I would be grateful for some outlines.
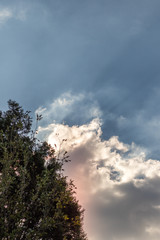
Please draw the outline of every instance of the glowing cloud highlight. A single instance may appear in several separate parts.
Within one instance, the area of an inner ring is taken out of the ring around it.
[[[47,140],[55,149],[57,157],[65,151],[70,155],[71,162],[65,165],[65,173],[68,177],[73,179],[77,188],[77,197],[82,205],[85,209],[85,227],[90,240],[104,240],[104,236],[110,240],[151,240],[158,240],[159,233],[157,224],[160,220],[159,204],[160,202],[160,161],[147,158],[147,150],[139,146],[134,143],[130,144],[126,144],[119,140],[118,136],[113,136],[106,140],[102,138],[103,133],[102,128],[102,122],[100,118],[89,115],[85,112],[84,116],[86,123],[74,125],[59,123],[58,120],[62,121],[69,115],[71,120],[76,106],[82,102],[86,101],[86,111],[91,105],[94,109],[95,104],[88,103],[84,95],[72,96],[68,93],[53,101],[53,103],[47,107],[38,109],[35,113],[42,113],[50,121],[43,122],[38,130],[39,137]],[[52,121],[54,113],[57,113],[57,121]],[[81,107],[79,112],[82,113]]]

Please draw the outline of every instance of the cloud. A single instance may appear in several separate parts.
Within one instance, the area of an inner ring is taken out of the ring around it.
[[[118,137],[114,136],[107,140],[102,140],[102,124],[99,118],[95,118],[87,124],[70,126],[62,124],[53,123],[44,128],[40,126],[39,130],[39,134],[47,131],[50,133],[45,137],[51,145],[56,148],[56,153],[68,151],[71,161],[65,168],[66,173],[70,178],[74,179],[75,184],[78,188],[77,193],[81,204],[86,208],[85,221],[85,227],[89,235],[89,239],[94,240],[102,240],[106,239],[113,240],[137,240],[135,239],[144,240],[158,240],[160,236],[158,229],[158,223],[160,220],[160,212],[159,208],[160,198],[160,162],[156,160],[146,158],[146,150],[133,143],[130,145],[119,141]],[[68,140],[63,142],[63,138]]]
[[[10,9],[6,8],[2,9],[0,11],[0,24],[4,23],[9,19],[13,17],[13,13]]]
[[[103,122],[100,117],[103,116],[97,103],[91,94],[80,94],[74,95],[69,92],[66,92],[49,104],[40,107],[36,110],[36,114],[42,114],[44,118],[39,127],[38,137],[43,140],[47,140],[55,149],[57,157],[63,157],[64,150],[68,152],[71,162],[65,165],[65,173],[68,177],[73,179],[77,188],[77,197],[82,205],[86,209],[85,216],[85,228],[90,240],[102,240],[106,239],[113,240],[158,240],[160,236],[158,225],[160,218],[160,161],[148,158],[148,150],[134,143],[126,144],[119,140],[118,136],[113,136],[106,139],[103,138]],[[120,125],[129,120],[121,115],[118,120]],[[81,118],[80,122],[77,117]]]
[[[9,19],[16,19],[22,21],[24,21],[26,18],[27,8],[19,7],[3,7],[5,8],[1,8],[0,11],[0,25],[2,25],[6,23]]]
[[[65,92],[57,98],[53,100],[53,102],[48,104],[44,107],[42,106],[38,108],[35,112],[37,114],[42,114],[43,118],[42,125],[46,125],[53,122],[53,120],[58,123],[63,121],[64,122],[66,121],[71,123],[80,124],[87,121],[97,117],[101,117],[102,113],[100,109],[98,104],[94,98],[92,94],[88,93],[87,95],[84,93],[80,93],[76,95],[71,93],[72,92]]]

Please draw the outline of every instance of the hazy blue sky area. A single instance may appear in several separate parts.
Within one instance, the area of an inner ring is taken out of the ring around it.
[[[50,123],[59,124],[63,122],[68,125],[68,129],[76,139],[76,134],[72,128],[73,125],[86,126],[85,131],[94,131],[99,134],[98,129],[102,133],[93,137],[98,141],[93,143],[97,150],[106,148],[106,146],[113,148],[108,155],[113,157],[116,148],[116,158],[130,159],[136,162],[137,166],[143,165],[150,157],[154,166],[158,166],[155,170],[159,169],[159,164],[155,159],[160,161],[160,0],[154,0],[58,0],[0,0],[0,109],[6,109],[8,99],[17,100],[26,110],[31,110],[33,114],[38,108],[44,117],[41,127],[50,127],[41,136],[47,138],[52,131]],[[102,196],[110,200],[106,207],[105,201],[100,202],[100,197],[91,204],[95,210],[94,215],[107,224],[96,230],[96,234],[90,233],[90,240],[160,240],[160,232],[156,226],[160,218],[159,208],[160,202],[160,189],[155,190],[159,183],[159,175],[153,175],[142,168],[136,172],[133,178],[120,178],[123,169],[122,159],[116,164],[107,165],[102,156],[97,164],[97,168],[110,170],[110,178],[113,182],[112,189],[119,189],[120,194],[115,196],[128,196],[124,199],[113,198],[111,189],[104,190],[104,186],[96,191],[95,196]],[[86,166],[90,155],[88,145],[85,150],[81,147],[70,154],[76,157],[83,153]],[[134,185],[138,178],[147,182],[141,188]],[[118,136],[120,140],[109,141],[114,136]],[[124,146],[119,147],[120,142],[131,150],[124,150]],[[89,227],[95,231],[96,222]],[[90,126],[92,119],[100,119],[94,122]],[[128,172],[132,164],[126,167]],[[143,159],[141,151],[146,154]],[[120,150],[124,154],[118,155]],[[98,162],[96,152],[94,156]],[[133,141],[137,147],[132,146]],[[79,127],[77,131],[83,131]],[[74,164],[78,166],[78,162]]]

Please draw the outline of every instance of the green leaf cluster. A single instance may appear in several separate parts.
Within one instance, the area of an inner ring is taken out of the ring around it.
[[[60,160],[55,157],[55,153],[53,148],[45,142],[37,142],[31,130],[32,122],[29,111],[25,112],[19,105],[17,102],[9,100],[8,105],[9,109],[5,112],[0,111],[0,239],[4,240],[9,239],[17,240],[24,239],[33,239],[38,240],[42,239],[55,240],[69,240],[73,239],[78,240],[85,240],[87,239],[82,227],[83,219],[83,210],[76,199],[74,193],[74,186],[72,180],[68,183],[66,178],[62,173],[63,164],[66,158]]]

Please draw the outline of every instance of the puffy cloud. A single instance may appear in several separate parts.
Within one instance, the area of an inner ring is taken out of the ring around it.
[[[66,173],[70,178],[74,179],[75,184],[78,188],[77,193],[81,203],[86,209],[85,226],[91,240],[99,240],[110,239],[119,240],[123,239],[142,240],[146,240],[151,239],[158,240],[160,236],[157,224],[160,220],[159,204],[160,202],[160,162],[156,160],[146,158],[146,150],[134,144],[129,145],[119,141],[118,137],[114,136],[107,140],[102,140],[102,135],[101,122],[97,117],[87,124],[70,126],[62,124],[53,123],[44,128],[42,127],[39,128],[39,134],[48,131],[47,139],[50,144],[55,147],[57,154],[64,151],[68,151],[71,161],[65,168]],[[67,138],[67,142],[62,140]],[[65,102],[61,104],[67,104]]]
[[[103,115],[92,95],[85,96],[85,94],[71,95],[71,93],[65,93],[45,107],[41,107],[36,110],[36,114],[42,114],[44,118],[39,129],[39,138],[47,140],[54,148],[58,157],[62,157],[64,150],[68,152],[71,162],[65,165],[65,173],[68,177],[73,179],[77,188],[77,197],[82,205],[85,209],[85,228],[90,240],[102,240],[106,239],[113,240],[158,240],[160,236],[158,225],[160,218],[160,161],[152,159],[147,159],[148,151],[134,143],[130,144],[126,144],[119,140],[118,136],[113,136],[105,140],[103,139],[102,122],[99,117]],[[79,115],[81,118],[80,124],[71,124],[75,122]],[[63,121],[70,119],[70,124],[64,124]],[[127,121],[122,115],[119,121]]]

